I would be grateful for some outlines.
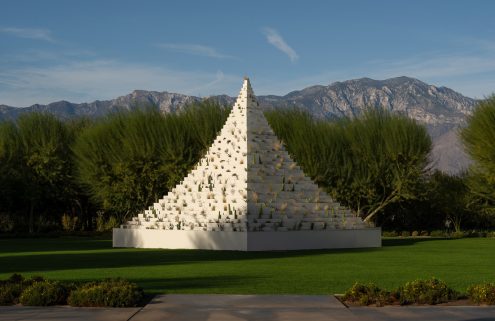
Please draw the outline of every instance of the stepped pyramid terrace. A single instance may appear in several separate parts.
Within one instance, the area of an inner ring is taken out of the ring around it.
[[[206,154],[185,178],[163,198],[122,226],[113,230],[113,247],[174,248],[185,248],[251,251],[367,247],[381,247],[380,229],[369,227],[350,210],[336,202],[313,182],[292,159],[269,125],[253,93],[249,79],[245,78],[240,93],[225,124]]]

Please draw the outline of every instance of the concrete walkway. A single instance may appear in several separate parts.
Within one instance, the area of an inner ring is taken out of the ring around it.
[[[495,321],[495,306],[487,307],[459,307],[431,306],[385,307],[381,308],[359,307],[348,308],[343,305],[333,296],[261,295],[161,295],[155,297],[150,303],[143,308],[117,308],[113,309],[105,308],[38,307],[0,307],[0,321],[30,320],[34,321],[49,320],[59,320],[144,321],[167,320],[174,321],[185,320],[192,321],[196,320],[235,321],[270,320],[299,321],[342,320],[346,321],[363,320],[406,320],[459,321]]]

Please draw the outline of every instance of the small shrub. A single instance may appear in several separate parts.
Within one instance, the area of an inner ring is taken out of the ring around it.
[[[14,273],[6,280],[0,281],[0,305],[11,305],[19,303],[19,299],[24,289],[28,287],[32,284],[38,280],[43,279],[40,277],[36,277],[26,280],[22,275]]]
[[[73,291],[71,293],[68,299],[68,304],[72,306],[107,307],[130,307],[137,306],[142,300],[144,296],[143,290],[135,284],[125,280],[119,279],[111,279],[107,280],[88,283]]]
[[[417,231],[413,231],[411,235],[413,237],[418,237],[419,236],[419,232]]]
[[[13,221],[12,217],[6,214],[0,214],[0,232],[8,233],[13,231],[15,226],[14,219]]]
[[[420,232],[420,235],[423,236],[429,236],[429,235],[428,231],[423,230],[423,231]]]
[[[402,231],[401,234],[402,237],[407,237],[411,236],[411,233],[408,231]]]
[[[5,283],[0,285],[0,305],[11,305],[16,304],[19,302],[19,298],[23,290],[23,288],[22,284],[10,283],[5,282]]]
[[[15,273],[13,274],[12,274],[6,282],[13,283],[22,283],[25,279],[22,275]]]
[[[486,237],[493,238],[495,238],[495,231],[490,231],[492,232],[487,232]]]
[[[457,298],[457,293],[446,285],[444,282],[434,278],[427,280],[417,280],[410,282],[408,282],[398,290],[400,302],[402,304],[437,304],[446,302]]]
[[[23,291],[19,299],[19,302],[24,305],[31,306],[45,306],[61,304],[65,304],[67,300],[67,291],[59,282],[49,281],[42,281],[40,282],[35,282],[30,286]]]
[[[470,299],[474,302],[478,304],[482,304],[495,305],[495,283],[487,283],[485,284],[480,284],[472,286],[468,288],[468,295]]]
[[[430,236],[433,237],[445,237],[446,235],[446,233],[444,231],[440,230],[434,230],[430,232]]]
[[[382,234],[383,237],[396,237],[398,236],[397,232],[393,231],[383,231]]]
[[[464,232],[460,231],[455,231],[457,232],[453,232],[451,235],[452,238],[457,239],[462,238],[466,236]]]
[[[73,217],[65,213],[64,213],[61,219],[62,223],[63,230],[68,232],[72,232],[76,230],[78,219],[77,215]]]
[[[367,284],[362,284],[356,283],[344,293],[343,300],[348,302],[355,303],[362,305],[366,305],[375,304],[378,306],[382,306],[388,303],[392,302],[393,299],[390,293],[379,288],[375,284],[371,283]]]

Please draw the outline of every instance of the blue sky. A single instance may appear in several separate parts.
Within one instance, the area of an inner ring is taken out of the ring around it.
[[[481,98],[495,91],[495,1],[306,1],[103,1],[1,0],[0,5],[0,104],[20,106],[64,100],[79,102],[108,99],[127,94],[135,89],[177,92],[202,96],[221,94],[237,95],[243,75],[249,75],[257,94],[283,94],[312,85],[365,77],[380,79],[406,75],[439,86],[446,86],[472,97]]]

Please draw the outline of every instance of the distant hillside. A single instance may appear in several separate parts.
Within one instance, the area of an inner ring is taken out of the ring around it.
[[[432,159],[436,167],[451,173],[457,173],[468,165],[469,159],[464,153],[457,137],[457,129],[464,124],[468,115],[472,113],[476,100],[464,96],[448,88],[429,85],[416,79],[407,77],[400,77],[383,80],[364,78],[333,83],[327,86],[313,86],[281,96],[270,95],[257,97],[262,107],[269,108],[283,108],[289,106],[297,106],[306,110],[316,117],[323,118],[352,117],[359,114],[367,107],[382,107],[394,112],[406,115],[426,125],[434,141],[434,147]],[[64,119],[81,116],[98,117],[117,110],[129,110],[146,106],[155,106],[165,113],[178,111],[187,104],[202,99],[198,97],[166,92],[136,90],[129,94],[110,100],[78,104],[62,101],[44,105],[38,104],[23,108],[0,105],[0,119],[16,119],[20,114],[35,111],[46,111]],[[230,106],[236,98],[224,95],[210,97]]]

